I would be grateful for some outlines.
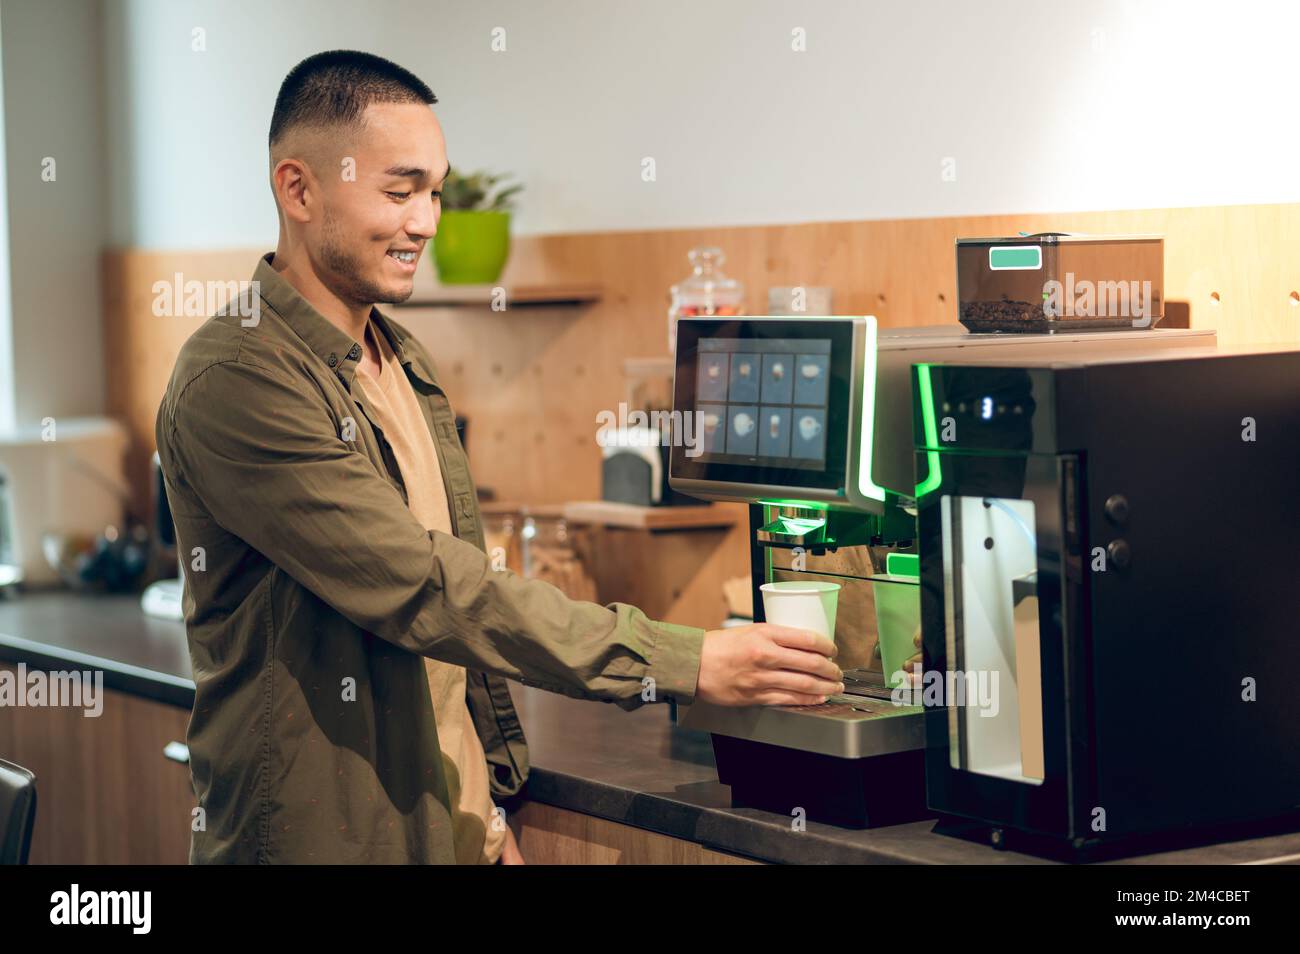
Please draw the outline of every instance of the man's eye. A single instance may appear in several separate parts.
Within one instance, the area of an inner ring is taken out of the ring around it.
[[[409,192],[392,192],[390,191],[385,193],[395,199],[403,201],[412,194]]]
[[[435,190],[431,192],[431,197],[436,200],[436,199],[440,199],[442,194],[441,191]]]

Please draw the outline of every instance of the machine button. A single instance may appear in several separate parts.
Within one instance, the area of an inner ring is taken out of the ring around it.
[[[1113,565],[1120,569],[1125,569],[1131,564],[1131,550],[1129,544],[1124,539],[1117,539],[1110,542],[1107,547],[1107,552]]]
[[[1108,519],[1117,526],[1126,523],[1129,513],[1129,503],[1124,495],[1116,494],[1111,496],[1105,501],[1104,511]]]

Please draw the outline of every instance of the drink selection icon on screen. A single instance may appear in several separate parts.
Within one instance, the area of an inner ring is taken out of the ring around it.
[[[813,339],[769,339],[763,340],[701,339],[696,378],[696,407],[702,423],[702,453],[709,455],[790,462],[790,466],[825,460],[827,415],[831,361],[830,342]]]
[[[829,362],[829,355],[812,354],[797,355],[797,372],[794,388],[794,404],[825,406],[827,399],[827,386]]]

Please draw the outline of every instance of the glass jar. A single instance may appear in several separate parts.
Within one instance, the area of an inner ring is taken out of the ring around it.
[[[726,258],[721,249],[714,247],[698,247],[687,253],[693,269],[692,275],[670,288],[671,300],[668,314],[669,330],[669,352],[675,353],[677,319],[685,317],[737,316],[744,313],[744,288],[741,283],[724,275],[720,269]]]
[[[499,505],[485,504],[481,508],[486,549],[494,570],[508,569],[518,573],[523,573],[522,542],[519,532],[522,516],[518,508],[504,508]]]
[[[543,580],[555,586],[573,600],[596,601],[596,584],[575,549],[567,522],[557,508],[543,506],[529,508],[525,516],[521,533],[522,541],[523,575]]]

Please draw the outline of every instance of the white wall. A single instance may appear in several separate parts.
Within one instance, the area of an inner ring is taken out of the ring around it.
[[[10,273],[7,187],[6,176],[0,176],[0,432],[11,430],[15,424],[15,405],[12,306],[12,290],[10,282]],[[5,155],[4,104],[0,94],[0,156]],[[3,11],[0,9],[0,84],[3,76]]]
[[[210,2],[108,0],[106,39],[112,241],[155,248],[268,246],[277,226],[265,178],[265,136],[278,83],[298,59],[323,49],[350,46],[386,55],[416,72],[435,89],[454,165],[514,170],[527,184],[516,229],[524,233],[1033,211],[1294,201],[1300,194],[1295,173],[1300,133],[1290,108],[1299,82],[1292,65],[1300,24],[1300,7],[1277,2],[1188,2],[1101,0],[1071,4],[1025,0],[789,3],[782,0],[586,0],[454,3],[425,0]],[[491,29],[505,27],[507,52],[491,52]],[[656,158],[657,182],[641,181],[641,159]],[[806,29],[807,52],[792,52],[792,29]],[[194,27],[206,30],[207,52],[190,50]],[[955,160],[955,182],[940,176],[945,157]]]
[[[6,0],[0,8],[3,73],[4,168],[7,203],[8,284],[0,282],[0,292],[7,293],[10,321],[8,334],[0,321],[0,427],[36,424],[46,417],[62,418],[101,412],[105,404],[100,284],[100,256],[106,231],[104,134],[100,106],[102,68],[99,4],[82,0]],[[43,178],[46,158],[53,159],[53,180]]]
[[[454,164],[514,171],[527,184],[515,229],[521,233],[654,228],[1005,212],[1297,201],[1300,197],[1293,47],[1300,36],[1300,4],[1097,0],[1072,5],[1031,0],[788,3],[783,0],[484,0],[475,3],[428,0],[5,0],[0,4],[10,283],[0,270],[0,426],[103,409],[98,255],[105,243],[158,249],[270,247],[277,223],[266,181],[265,139],[274,97],[285,72],[303,57],[326,48],[355,47],[391,57],[421,75],[436,90]],[[40,162],[47,155],[58,160],[58,181],[41,183]],[[641,181],[642,158],[656,160],[657,181]],[[491,51],[492,28],[505,28],[506,52]],[[794,29],[806,31],[806,52],[791,50]],[[955,162],[955,181],[941,177],[946,157]],[[193,50],[195,28],[204,30],[205,52]]]

